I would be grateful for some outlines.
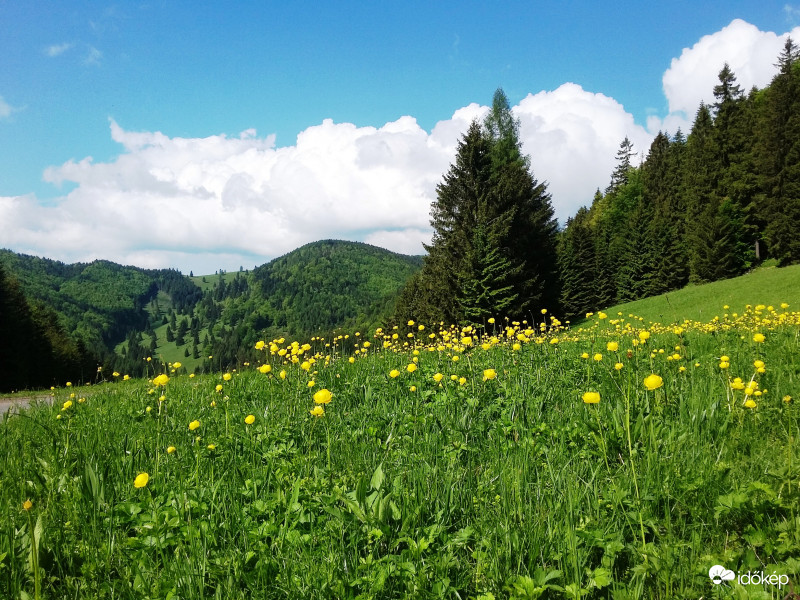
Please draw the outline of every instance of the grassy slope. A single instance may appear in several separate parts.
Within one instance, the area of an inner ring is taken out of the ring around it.
[[[789,303],[794,310],[800,297],[800,264],[780,269],[776,267],[763,267],[740,277],[702,285],[692,285],[677,291],[610,307],[604,311],[611,315],[615,315],[619,312],[626,316],[630,314],[643,318],[644,323],[655,322],[666,323],[679,322],[685,319],[696,321],[711,321],[715,315],[721,318],[727,311],[722,308],[728,304],[730,313],[742,312],[747,304],[759,304],[779,306],[783,302]]]
[[[204,291],[212,289],[221,278],[224,278],[226,284],[231,282],[239,271],[234,271],[232,272],[227,272],[222,275],[216,274],[196,276],[190,277],[191,281],[193,282]],[[241,272],[243,276],[247,275],[249,271]]]
[[[185,357],[185,349],[189,348],[191,352],[191,336],[187,334],[186,338],[187,342],[184,346],[178,347],[175,342],[167,342],[166,337],[166,333],[167,325],[160,325],[153,328],[156,334],[158,346],[155,355],[152,357],[160,362],[169,363],[180,362],[185,368],[187,372],[193,372],[195,368],[201,365],[204,357],[195,359],[191,356]],[[120,353],[127,345],[127,341],[121,343],[115,347],[115,352]],[[200,329],[200,335],[201,341],[208,331],[207,328]],[[149,342],[149,336],[144,339]]]

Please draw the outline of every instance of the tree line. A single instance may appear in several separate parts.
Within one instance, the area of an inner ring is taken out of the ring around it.
[[[703,283],[740,275],[770,257],[781,266],[800,262],[800,53],[790,38],[777,59],[778,72],[768,87],[745,94],[727,64],[721,69],[712,105],[700,104],[688,137],[679,130],[673,136],[660,132],[652,142],[645,160],[638,166],[631,166],[632,149],[627,139],[621,145],[612,181],[604,193],[597,192],[590,207],[580,209],[569,221],[558,239],[562,313],[572,317],[582,316],[588,311],[677,289],[689,283]]]
[[[572,320],[600,308],[674,290],[691,283],[702,283],[738,276],[771,257],[780,266],[800,262],[800,51],[790,38],[777,59],[778,72],[766,88],[743,91],[727,63],[720,72],[712,105],[700,105],[689,135],[658,132],[643,163],[634,166],[635,151],[627,137],[621,143],[610,184],[603,192],[597,190],[590,206],[579,209],[559,232],[546,186],[534,179],[528,158],[521,153],[517,124],[503,90],[496,91],[490,111],[483,123],[474,121],[459,143],[456,158],[440,184],[430,213],[434,235],[421,271],[412,277],[400,296],[393,320],[412,320],[480,323],[491,317],[505,316],[532,321],[543,308]]]

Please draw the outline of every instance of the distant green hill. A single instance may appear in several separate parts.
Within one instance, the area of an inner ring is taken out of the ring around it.
[[[252,297],[265,299],[269,305],[268,315],[274,328],[297,333],[309,333],[341,327],[371,326],[390,316],[400,291],[409,278],[421,267],[422,258],[398,254],[363,243],[326,240],[306,245],[252,271]]]
[[[421,266],[422,258],[398,254],[363,243],[332,240],[324,240],[308,244],[251,271],[223,277],[217,276],[212,289],[208,290],[194,312],[206,325],[210,343],[204,345],[204,353],[215,358],[204,366],[213,368],[250,359],[253,345],[257,339],[279,337],[306,338],[316,335],[326,335],[337,329],[370,329],[390,318],[400,291],[408,280]],[[205,276],[208,283],[215,276]]]
[[[26,299],[52,310],[64,333],[87,348],[106,368],[132,375],[143,374],[147,367],[146,357],[184,364],[188,369],[219,368],[247,360],[255,340],[271,336],[308,337],[340,329],[371,328],[390,317],[400,290],[421,265],[421,257],[404,256],[363,243],[326,240],[305,245],[252,271],[223,272],[189,278],[174,270],[149,270],[103,261],[71,264],[0,250],[0,264],[17,282]]]

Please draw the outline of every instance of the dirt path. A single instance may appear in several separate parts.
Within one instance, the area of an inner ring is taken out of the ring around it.
[[[0,417],[4,417],[9,414],[15,413],[21,408],[27,408],[33,400],[43,400],[49,402],[53,401],[53,396],[49,395],[40,396],[31,396],[27,397],[23,396],[15,397],[0,397]]]

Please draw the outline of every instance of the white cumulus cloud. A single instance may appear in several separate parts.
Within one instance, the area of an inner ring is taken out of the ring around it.
[[[603,190],[608,185],[620,144],[626,136],[633,142],[635,151],[646,154],[653,136],[634,122],[633,116],[617,101],[605,95],[586,91],[575,83],[566,83],[553,91],[527,95],[514,110],[520,121],[520,131],[524,151],[531,156],[534,174],[540,181],[547,180],[557,215],[562,221],[575,213],[580,206],[590,204],[597,188]]]
[[[714,103],[713,88],[719,83],[718,76],[726,61],[736,76],[738,83],[746,94],[753,86],[764,88],[776,73],[775,64],[788,36],[800,43],[800,27],[795,27],[792,31],[779,35],[773,32],[760,31],[757,27],[740,19],[736,19],[720,31],[704,36],[690,48],[685,48],[679,57],[674,58],[662,79],[664,93],[668,102],[669,115],[663,119],[650,117],[647,128],[652,132],[660,128],[674,133],[679,126],[687,134],[701,101],[707,104]]]
[[[276,148],[273,136],[260,137],[251,129],[236,137],[217,135],[201,138],[170,137],[160,132],[130,132],[111,120],[110,135],[123,148],[120,156],[108,162],[95,162],[90,156],[45,169],[44,180],[59,185],[67,181],[76,185],[68,194],[45,206],[33,196],[0,198],[0,217],[7,225],[0,234],[0,245],[70,261],[106,258],[128,264],[177,267],[200,272],[260,263],[311,241],[327,238],[360,240],[403,253],[422,254],[422,243],[430,240],[429,214],[436,188],[454,158],[458,142],[474,118],[482,119],[488,107],[470,104],[426,132],[408,115],[376,128],[326,120],[301,132],[294,146]],[[578,205],[590,201],[594,188],[606,184],[610,168],[596,157],[601,153],[612,161],[620,140],[627,134],[637,141],[647,136],[614,100],[570,84],[529,97],[514,109],[520,118],[524,151],[532,153],[537,178],[549,181],[559,216],[565,219]]]

